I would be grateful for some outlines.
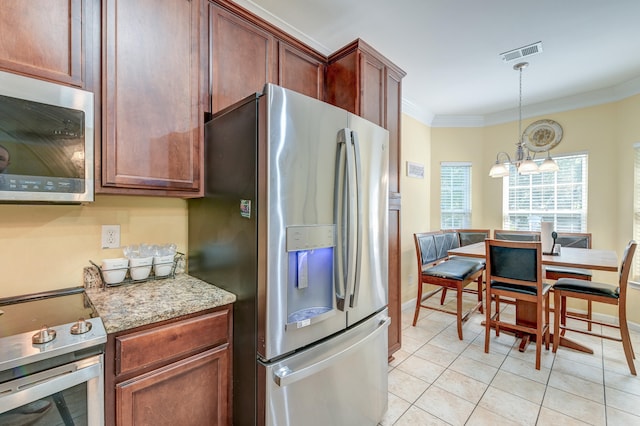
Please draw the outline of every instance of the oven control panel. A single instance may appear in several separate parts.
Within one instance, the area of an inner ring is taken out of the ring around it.
[[[0,348],[0,371],[3,371],[49,358],[104,344],[107,340],[107,333],[100,318],[91,318],[86,320],[82,319],[76,322],[50,327],[44,326],[37,332],[32,331],[2,338],[2,344]],[[84,333],[76,333],[79,328]]]

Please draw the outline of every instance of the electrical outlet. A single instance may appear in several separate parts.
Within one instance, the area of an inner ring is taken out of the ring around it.
[[[120,225],[102,225],[102,233],[101,244],[103,249],[108,248],[120,248]]]

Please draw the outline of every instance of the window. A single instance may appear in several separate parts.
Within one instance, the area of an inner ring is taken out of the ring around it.
[[[559,232],[586,232],[587,214],[587,168],[588,158],[587,154],[577,154],[554,158],[558,165],[560,170],[554,173],[541,173],[533,175],[520,175],[516,173],[515,166],[510,166],[510,175],[503,180],[504,189],[503,194],[503,229],[518,230],[530,230],[539,231],[542,221],[554,222],[554,229]],[[535,160],[539,164],[543,159]]]
[[[441,193],[441,229],[470,228],[471,223],[471,163],[449,162],[443,162],[441,165],[441,175],[440,179]]]

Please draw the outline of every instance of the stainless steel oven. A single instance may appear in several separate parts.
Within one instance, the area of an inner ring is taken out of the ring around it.
[[[0,425],[104,425],[104,346],[106,342],[106,332],[103,325],[82,289],[69,289],[64,291],[0,300]]]

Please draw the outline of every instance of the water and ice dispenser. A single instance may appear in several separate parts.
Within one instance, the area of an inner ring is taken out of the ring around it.
[[[289,226],[286,231],[288,259],[287,300],[287,321],[286,328],[302,328],[335,314],[334,268],[335,225],[311,225],[309,226]]]

